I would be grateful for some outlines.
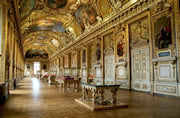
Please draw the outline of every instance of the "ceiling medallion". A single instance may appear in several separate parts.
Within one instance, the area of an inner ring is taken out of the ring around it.
[[[50,8],[62,8],[66,6],[68,2],[68,0],[47,0],[47,6]]]

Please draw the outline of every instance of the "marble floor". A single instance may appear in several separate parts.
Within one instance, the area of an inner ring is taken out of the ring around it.
[[[180,118],[180,101],[179,99],[163,97],[159,96],[152,96],[152,95],[140,92],[136,92],[132,91],[132,92],[125,90],[118,90],[118,100],[126,103],[130,106],[128,108],[116,109],[112,110],[98,111],[94,112],[79,104],[74,101],[75,98],[81,98],[81,93],[68,92],[64,93],[62,89],[53,85],[48,85],[48,82],[43,82],[35,78],[24,78],[19,84],[17,90],[11,90],[9,99],[2,105],[0,105],[0,118]],[[107,97],[109,95],[108,90],[106,93]]]

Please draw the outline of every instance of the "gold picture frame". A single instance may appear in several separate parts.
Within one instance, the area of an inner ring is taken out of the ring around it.
[[[154,55],[155,57],[158,55],[155,55],[159,52],[170,50],[171,50],[171,54],[173,54],[171,48],[175,47],[174,32],[173,34],[174,30],[173,15],[173,14],[171,10],[167,9],[163,11],[162,11],[159,13],[155,14],[152,18],[152,29],[153,47],[155,51]]]

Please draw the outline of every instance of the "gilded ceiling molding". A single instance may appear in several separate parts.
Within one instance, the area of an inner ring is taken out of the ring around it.
[[[73,19],[71,23],[70,23],[66,29],[66,30],[68,34],[69,36],[70,34],[70,37],[74,38],[72,39],[77,39],[78,35],[79,37],[81,33],[82,35],[82,30],[80,26],[76,21],[73,17]]]

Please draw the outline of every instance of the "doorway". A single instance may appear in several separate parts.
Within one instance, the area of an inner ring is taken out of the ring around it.
[[[34,75],[37,75],[38,73],[39,70],[40,72],[40,66],[41,68],[40,62],[34,62]]]
[[[131,88],[135,90],[144,91],[150,91],[150,79],[149,58],[149,48],[143,48],[141,49],[133,49],[131,52],[131,82],[132,80],[131,84]]]

